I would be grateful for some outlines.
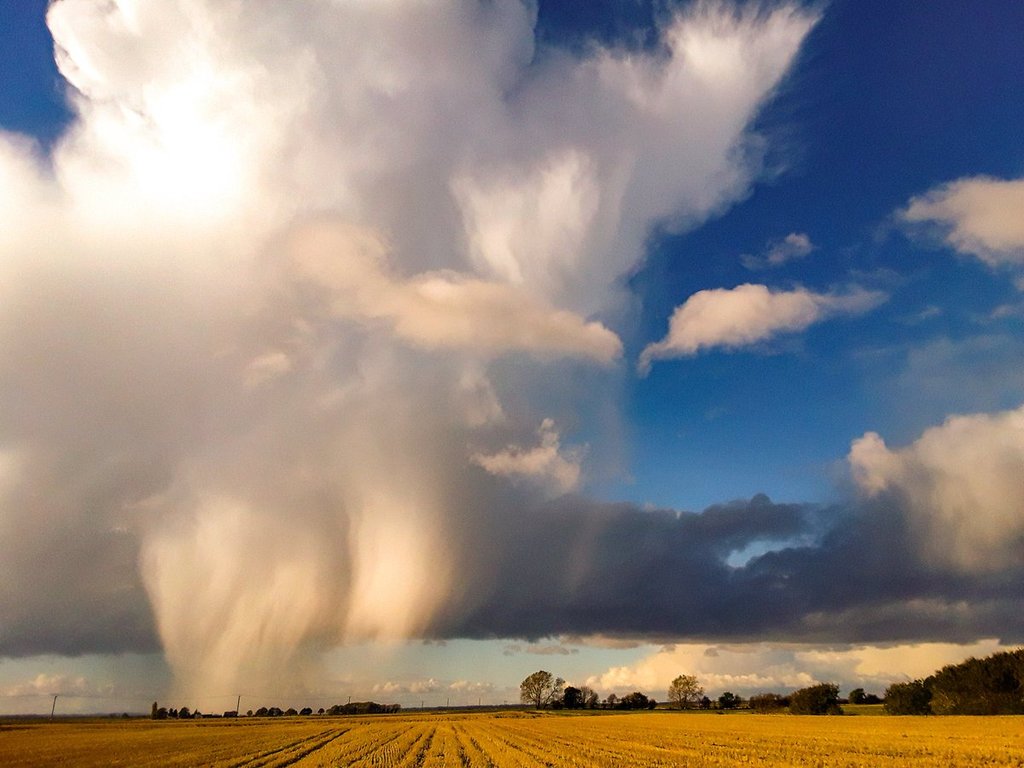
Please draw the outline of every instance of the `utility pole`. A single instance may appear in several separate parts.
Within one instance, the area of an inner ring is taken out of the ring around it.
[[[236,707],[236,714],[240,714],[240,697],[241,699],[240,693],[238,696],[237,694]]]
[[[53,694],[53,701],[51,711],[50,720],[52,721],[54,719],[55,707],[57,699],[60,694]]]

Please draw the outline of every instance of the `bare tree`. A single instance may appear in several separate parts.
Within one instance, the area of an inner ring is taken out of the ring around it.
[[[592,709],[596,708],[599,701],[598,694],[591,688],[585,685],[580,687],[581,696],[583,701],[583,706],[588,709]]]
[[[565,680],[556,678],[549,672],[541,670],[530,675],[522,681],[520,687],[522,703],[532,704],[539,709],[562,697]]]
[[[704,694],[704,690],[699,684],[696,676],[688,675],[678,675],[670,684],[668,691],[668,701],[680,709],[688,708],[698,703]]]

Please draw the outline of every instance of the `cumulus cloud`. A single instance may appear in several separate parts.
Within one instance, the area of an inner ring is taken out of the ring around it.
[[[622,275],[640,261],[651,226],[690,227],[747,193],[761,168],[751,120],[783,76],[817,16],[793,4],[757,11],[704,2],[666,18],[657,52],[591,48],[585,56],[534,48],[534,3],[254,3],[241,8],[212,0],[63,1],[51,4],[47,17],[76,118],[45,159],[22,137],[0,135],[0,239],[0,614],[0,654],[15,655],[164,649],[183,691],[240,680],[272,682],[314,668],[319,650],[351,640],[516,630],[517,622],[477,623],[511,572],[476,557],[507,540],[511,552],[531,540],[510,523],[550,528],[543,491],[510,480],[540,471],[564,489],[576,486],[580,462],[549,429],[534,449],[516,442],[544,418],[574,425],[587,400],[607,400],[615,384],[595,373],[592,391],[571,393],[573,365],[614,364],[622,347],[609,319],[622,314]],[[602,526],[583,515],[554,538],[588,558],[587,533]]]
[[[1024,565],[1021,553],[1024,536],[1024,485],[1019,481],[1024,471],[1024,408],[1001,413],[951,416],[941,425],[927,430],[909,446],[892,450],[877,433],[868,433],[852,443],[849,460],[857,485],[867,496],[893,495],[908,509],[910,521],[924,542],[926,559],[934,566],[964,571],[992,571]]]
[[[753,270],[759,270],[778,267],[792,261],[804,258],[812,252],[815,247],[807,234],[793,232],[780,240],[770,243],[764,253],[760,255],[745,254],[741,257],[741,261],[746,268]]]
[[[927,225],[938,231],[945,244],[962,254],[974,256],[992,267],[1007,265],[1020,266],[1024,261],[1024,224],[1019,213],[1024,207],[1024,179],[1004,180],[981,176],[960,179],[938,187],[921,196],[913,198],[897,215],[909,225]]]
[[[493,684],[486,682],[464,680],[442,681],[435,678],[422,679],[406,681],[387,681],[383,683],[374,684],[371,690],[373,694],[382,694],[391,696],[436,694],[443,692],[458,694],[478,694],[489,693],[494,690]]]
[[[970,644],[924,643],[889,645],[842,645],[825,648],[797,643],[790,644],[748,643],[724,645],[678,644],[651,654],[632,664],[613,667],[587,678],[586,683],[597,690],[620,693],[641,689],[658,698],[665,697],[667,682],[680,673],[695,675],[710,697],[715,697],[726,691],[745,697],[764,692],[784,693],[822,681],[836,682],[843,694],[857,686],[880,695],[890,683],[918,677],[925,677],[946,664],[956,663],[969,656],[980,657],[1011,648],[991,638]]]
[[[471,456],[471,460],[493,475],[515,478],[523,478],[552,487],[555,491],[564,493],[573,490],[579,482],[582,451],[577,449],[566,451],[561,450],[560,437],[551,419],[545,419],[538,430],[540,444],[532,449],[512,446],[493,454],[478,453]]]
[[[718,347],[734,349],[764,341],[782,333],[799,331],[834,315],[864,313],[887,299],[884,293],[855,288],[843,293],[816,293],[803,288],[786,291],[776,291],[760,284],[744,284],[731,289],[710,289],[697,292],[675,309],[669,321],[669,331],[665,338],[646,347],[640,356],[638,367],[641,373],[647,373],[653,360],[695,355],[702,350]]]

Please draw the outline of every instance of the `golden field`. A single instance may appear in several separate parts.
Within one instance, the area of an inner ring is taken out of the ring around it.
[[[0,724],[0,764],[7,767],[72,766],[367,766],[803,766],[1013,766],[1024,766],[1024,717],[901,717],[873,716],[820,717],[662,712],[590,715],[506,712],[502,713],[433,713],[331,718],[321,717],[190,721],[108,720]]]

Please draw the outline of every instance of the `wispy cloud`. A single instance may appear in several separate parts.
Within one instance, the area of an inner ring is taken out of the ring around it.
[[[564,493],[575,489],[579,482],[582,449],[562,450],[559,435],[552,420],[545,419],[538,430],[539,445],[532,448],[512,446],[492,454],[477,453],[471,456],[471,460],[493,475],[515,478],[522,478],[544,485],[550,485],[555,491]]]
[[[742,264],[750,270],[760,270],[779,267],[791,261],[802,259],[811,253],[815,248],[807,234],[794,232],[779,240],[769,243],[765,251],[759,255],[746,254],[740,257]]]

